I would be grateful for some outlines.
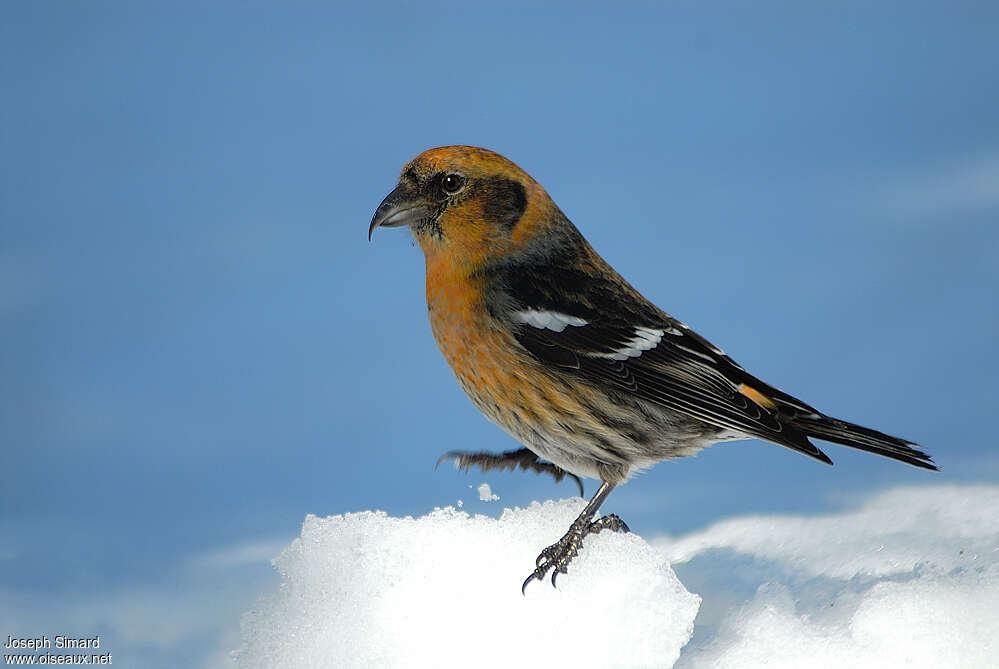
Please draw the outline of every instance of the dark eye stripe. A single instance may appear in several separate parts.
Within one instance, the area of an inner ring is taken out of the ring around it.
[[[488,218],[512,230],[520,220],[527,206],[527,197],[525,187],[518,181],[501,177],[495,177],[484,181],[482,185],[485,197],[484,202],[484,211]]]

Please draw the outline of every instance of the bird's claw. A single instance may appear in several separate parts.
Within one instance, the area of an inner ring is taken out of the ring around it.
[[[462,465],[461,457],[464,453],[457,451],[450,451],[441,455],[436,462],[434,469],[437,470],[442,463],[450,459],[456,459],[456,468],[461,469]]]
[[[630,529],[626,523],[615,514],[611,514],[604,516],[590,524],[590,528],[588,529],[588,533],[596,533],[606,529],[618,532],[630,533]]]
[[[516,450],[499,453],[452,451],[443,454],[436,462],[435,469],[448,460],[453,460],[457,469],[468,472],[472,467],[479,467],[484,473],[494,470],[513,470],[518,468],[522,470],[529,470],[539,474],[547,474],[552,476],[557,483],[567,477],[575,481],[581,497],[584,492],[582,482],[579,477],[551,463],[541,461],[538,456],[528,449],[523,448]]]
[[[627,525],[617,515],[611,514],[602,517],[595,521],[588,522],[584,519],[578,519],[572,525],[567,533],[557,542],[545,548],[538,556],[536,560],[536,567],[522,584],[522,594],[526,594],[526,587],[533,580],[542,581],[550,570],[552,587],[555,587],[558,574],[567,572],[568,565],[578,553],[584,539],[588,535],[608,529],[615,531],[626,532],[630,531]]]

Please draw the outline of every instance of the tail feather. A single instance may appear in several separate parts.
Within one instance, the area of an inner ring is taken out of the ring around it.
[[[792,423],[808,436],[887,457],[919,467],[935,471],[939,469],[933,462],[931,456],[921,450],[919,445],[872,429],[816,413],[809,415],[797,415]]]

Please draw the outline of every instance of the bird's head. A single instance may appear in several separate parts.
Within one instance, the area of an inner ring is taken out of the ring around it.
[[[381,202],[369,226],[369,240],[375,228],[409,226],[429,261],[444,256],[451,263],[475,267],[481,266],[484,260],[503,256],[520,248],[544,228],[565,217],[552,215],[557,209],[543,188],[521,168],[506,158],[490,150],[467,146],[450,146],[426,150],[402,168],[397,187]]]

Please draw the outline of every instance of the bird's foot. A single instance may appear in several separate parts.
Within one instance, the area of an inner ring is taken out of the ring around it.
[[[543,550],[536,560],[536,568],[522,584],[522,593],[526,592],[527,585],[533,580],[542,581],[550,570],[552,571],[551,580],[552,586],[555,587],[558,574],[567,572],[568,565],[577,554],[585,537],[591,534],[607,529],[624,532],[630,531],[627,525],[617,515],[611,514],[591,522],[589,517],[582,515],[574,521],[567,533],[557,542]]]
[[[456,468],[467,472],[472,466],[477,466],[484,472],[495,470],[513,470],[517,468],[533,471],[539,474],[549,474],[558,482],[568,476],[578,485],[580,496],[583,496],[583,486],[579,477],[562,469],[556,465],[546,462],[542,462],[535,453],[526,448],[516,450],[499,453],[450,451],[441,456],[437,462],[436,466],[449,459],[454,460]]]

